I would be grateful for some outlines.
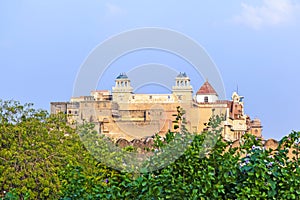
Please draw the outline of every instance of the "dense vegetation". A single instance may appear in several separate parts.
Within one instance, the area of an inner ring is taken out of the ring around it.
[[[65,115],[50,116],[46,111],[33,109],[31,104],[22,105],[14,101],[0,101],[0,198],[7,199],[299,199],[300,193],[299,138],[300,132],[293,132],[287,136],[283,137],[278,148],[267,150],[262,147],[261,140],[248,134],[244,134],[239,147],[233,148],[229,142],[224,142],[221,137],[219,125],[221,118],[215,115],[209,123],[210,129],[206,132],[200,135],[193,136],[185,131],[181,134],[169,133],[163,141],[157,136],[155,140],[155,151],[151,153],[154,155],[145,166],[148,170],[133,170],[129,172],[126,168],[118,170],[111,168],[96,160],[82,143],[79,137],[86,137],[86,142],[99,141],[101,146],[106,139],[94,133],[90,125],[85,125],[79,134],[65,123]],[[180,148],[186,138],[189,143],[184,152],[176,161],[162,168],[152,171],[151,165],[168,161],[168,156],[164,153],[169,146]],[[118,161],[118,157],[123,155],[116,153],[113,157],[111,165]],[[208,138],[214,142],[202,144]],[[136,151],[133,147],[121,151]],[[289,158],[288,152],[295,156]],[[109,155],[105,154],[107,160]]]

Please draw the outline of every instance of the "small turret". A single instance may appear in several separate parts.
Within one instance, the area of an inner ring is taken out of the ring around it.
[[[172,87],[172,93],[176,95],[177,96],[179,100],[184,102],[187,101],[191,101],[192,99],[193,93],[193,89],[191,85],[190,84],[190,78],[187,76],[185,72],[180,72],[175,79],[175,86]]]
[[[218,99],[218,95],[217,93],[208,81],[206,81],[200,88],[197,92],[196,95],[196,102],[199,103],[212,103],[217,101]]]
[[[128,101],[130,97],[133,92],[133,89],[130,84],[130,80],[126,74],[124,73],[122,73],[116,78],[115,83],[115,87],[112,88],[112,91],[113,101],[119,102]]]

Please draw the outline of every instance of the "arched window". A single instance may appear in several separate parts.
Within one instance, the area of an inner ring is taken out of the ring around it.
[[[208,103],[208,96],[205,96],[204,98],[204,102],[207,103]]]

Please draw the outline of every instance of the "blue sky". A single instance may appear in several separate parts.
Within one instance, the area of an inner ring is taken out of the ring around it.
[[[37,108],[49,109],[49,101],[67,101],[72,95],[74,81],[82,63],[96,46],[111,36],[130,29],[145,27],[158,27],[176,30],[192,38],[204,47],[219,69],[225,86],[227,99],[238,86],[240,95],[245,96],[245,110],[252,118],[257,117],[261,119],[264,127],[263,134],[266,138],[274,138],[279,139],[293,130],[300,130],[300,89],[299,85],[300,63],[300,2],[290,0],[241,0],[221,1],[214,0],[206,1],[143,0],[116,1],[42,0],[0,0],[0,64],[1,68],[0,91],[0,99],[14,99],[23,102],[33,102]],[[180,71],[185,71],[187,67],[184,62],[174,56],[145,51],[130,56],[113,64],[118,65],[108,74],[105,83],[99,83],[98,89],[107,89],[114,84],[115,75],[128,69],[120,66],[128,67],[151,62],[157,62],[173,66]],[[191,80],[195,90],[199,88],[204,80]]]

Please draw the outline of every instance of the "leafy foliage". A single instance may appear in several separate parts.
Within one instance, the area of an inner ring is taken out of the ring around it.
[[[59,172],[64,169],[67,164],[85,166],[87,162],[93,161],[81,143],[78,136],[73,129],[66,125],[64,115],[49,116],[46,111],[33,109],[31,104],[22,105],[18,102],[14,101],[0,101],[0,192],[0,197],[6,194],[7,198],[12,199],[15,197],[18,199],[56,199],[60,197],[62,181],[59,178]]]
[[[86,193],[91,199],[95,198],[108,199],[295,199],[299,198],[300,180],[298,152],[299,152],[299,140],[300,132],[293,132],[280,141],[281,145],[276,149],[267,150],[263,148],[262,141],[252,135],[245,134],[240,142],[240,147],[231,148],[231,142],[225,142],[220,135],[222,129],[218,127],[223,118],[217,116],[213,116],[209,123],[210,130],[202,134],[194,136],[192,142],[187,146],[183,155],[178,158],[175,162],[161,169],[154,171],[145,173],[135,174],[116,172],[111,176],[106,179],[102,179],[101,184],[94,183],[93,188]],[[169,132],[163,140],[157,135],[155,143],[156,148],[162,149],[171,144],[176,144],[176,140],[182,140],[179,134]],[[293,149],[294,158],[290,159],[288,156],[288,149]],[[73,192],[65,191],[65,198],[68,199]],[[164,162],[166,157],[159,157],[156,161]],[[184,138],[189,138],[190,133],[183,133]],[[91,180],[85,176],[83,181],[87,183]],[[103,166],[99,166],[99,170],[102,170]],[[80,191],[80,186],[75,191]],[[213,141],[211,144],[205,141]],[[106,180],[104,185],[103,180]]]
[[[6,199],[134,199],[299,199],[300,191],[299,144],[300,132],[294,131],[280,141],[280,145],[275,149],[264,149],[260,139],[248,134],[243,135],[239,147],[233,148],[231,142],[225,142],[220,134],[222,130],[219,125],[222,120],[220,116],[213,116],[208,124],[210,128],[207,132],[197,135],[189,134],[184,127],[184,113],[179,109],[180,114],[176,119],[180,133],[169,132],[164,139],[156,135],[154,143],[156,149],[151,154],[148,161],[143,163],[140,170],[125,171],[112,169],[101,162],[96,162],[81,143],[75,131],[66,125],[64,115],[50,116],[44,111],[32,110],[31,105],[23,106],[15,102],[1,102],[0,119],[1,146],[0,153],[0,195]],[[80,129],[81,137],[101,155],[101,149],[95,147],[107,144],[107,139],[96,134],[91,124],[87,124]],[[112,166],[122,158],[122,152],[133,152],[129,147],[116,152],[104,154],[105,159],[111,159]],[[163,162],[168,162],[173,155],[170,153],[175,147],[185,152],[181,155],[176,157],[175,161],[162,168],[155,169],[151,167]],[[142,170],[145,168],[154,170]]]

